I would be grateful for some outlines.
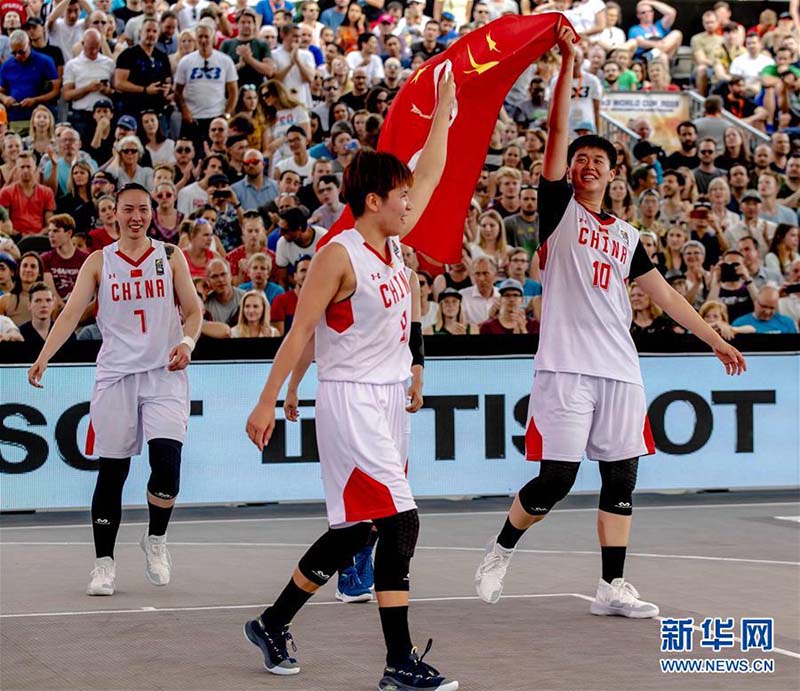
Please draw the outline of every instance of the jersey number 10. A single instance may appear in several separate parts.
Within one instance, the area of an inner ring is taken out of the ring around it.
[[[598,261],[594,261],[592,264],[593,268],[593,279],[592,283],[593,287],[598,287],[604,290],[608,290],[611,272],[611,265],[607,263]]]

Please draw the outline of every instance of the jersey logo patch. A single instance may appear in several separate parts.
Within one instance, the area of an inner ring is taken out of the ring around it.
[[[155,259],[155,265],[156,275],[160,275],[158,276],[164,275],[164,269],[163,260],[164,259],[159,258]]]
[[[620,234],[626,243],[629,243],[630,240],[628,232],[623,228],[619,229]]]
[[[142,277],[142,270],[140,269],[131,269],[130,272],[130,277],[133,278],[138,278]]]
[[[380,273],[373,273],[371,274],[371,278],[374,282],[376,280],[380,280],[381,276]]]

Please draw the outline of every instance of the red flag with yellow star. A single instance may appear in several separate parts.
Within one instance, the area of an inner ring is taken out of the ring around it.
[[[416,226],[404,239],[404,243],[437,260],[450,263],[460,262],[464,223],[476,182],[483,166],[498,114],[506,96],[521,73],[533,62],[555,45],[556,27],[565,18],[559,13],[545,13],[531,16],[504,16],[454,42],[448,49],[422,64],[406,82],[393,101],[382,128],[377,149],[395,154],[413,169],[427,138],[436,102],[436,89],[441,72],[448,64],[455,77],[457,108],[449,130],[447,160],[441,182]],[[349,206],[321,242],[354,225]]]

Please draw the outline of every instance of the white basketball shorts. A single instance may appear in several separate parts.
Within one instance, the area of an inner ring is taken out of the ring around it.
[[[548,460],[581,462],[584,451],[589,459],[599,461],[617,461],[652,454],[655,450],[647,414],[644,387],[632,383],[580,374],[545,371],[536,371],[529,404],[526,438],[526,458],[533,461]]]
[[[383,385],[333,381],[321,381],[318,386],[316,401],[316,431],[329,524],[335,525],[385,517],[416,508],[406,474],[410,418],[406,409],[406,395],[403,383]]]
[[[117,380],[95,384],[90,405],[90,424],[87,436],[86,455],[97,455],[108,458],[127,458],[141,453],[143,439],[167,438],[183,443],[187,427],[190,407],[187,370],[172,371],[161,368],[127,375]]]

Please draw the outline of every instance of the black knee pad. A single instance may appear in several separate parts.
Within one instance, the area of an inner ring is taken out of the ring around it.
[[[636,485],[638,466],[638,458],[634,458],[620,461],[599,463],[602,482],[599,503],[600,510],[617,515],[628,516],[632,515],[632,495]]]
[[[306,552],[300,560],[298,567],[303,576],[312,582],[320,586],[325,585],[332,576],[338,571],[353,563],[353,558],[367,543],[373,525],[368,522],[361,522],[356,524],[342,528],[331,528],[316,541]]]
[[[575,481],[580,464],[573,462],[551,461],[542,461],[539,475],[528,483],[519,491],[518,495],[521,506],[528,514],[536,516],[547,514],[557,502],[563,499],[569,492]]]
[[[408,591],[410,586],[410,561],[413,556],[419,533],[419,519],[417,510],[413,509],[389,517],[375,520],[379,535],[375,555],[375,592],[396,591]]]
[[[149,460],[151,468],[151,474],[148,482],[147,489],[150,494],[164,500],[170,500],[175,498],[179,492],[182,443],[174,440],[160,438],[149,441]]]

